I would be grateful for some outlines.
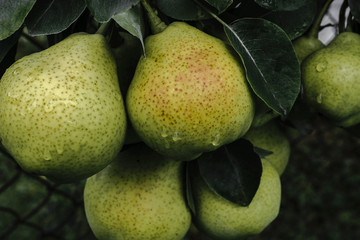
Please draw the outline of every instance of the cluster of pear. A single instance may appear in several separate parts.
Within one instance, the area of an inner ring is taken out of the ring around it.
[[[13,64],[2,77],[0,84],[0,136],[3,145],[24,170],[63,183],[87,178],[84,193],[85,210],[89,224],[97,238],[101,240],[144,240],[149,239],[180,240],[186,235],[192,222],[201,230],[217,239],[237,239],[242,236],[258,234],[279,214],[281,189],[280,177],[286,166],[290,152],[289,142],[273,120],[261,126],[251,127],[255,110],[252,92],[248,85],[241,61],[225,43],[185,23],[175,21],[161,33],[148,37],[145,44],[146,56],[140,59],[124,103],[117,77],[115,61],[103,35],[78,33],[43,51],[24,57]],[[259,187],[249,206],[239,206],[216,194],[202,179],[200,175],[192,176],[194,200],[197,211],[192,215],[187,204],[184,189],[184,163],[193,160],[205,152],[211,151],[242,137],[249,140],[255,146],[273,152],[262,159],[263,169]],[[122,151],[128,126],[127,117],[142,141]]]
[[[351,32],[344,32],[337,35],[326,47],[317,39],[308,39],[302,38],[296,41],[294,46],[296,51],[298,48],[299,58],[301,62],[301,70],[303,86],[303,97],[305,102],[311,107],[313,111],[321,114],[337,126],[348,128],[356,125],[360,123],[360,63],[360,38],[359,34]],[[307,53],[301,52],[300,48],[308,49]],[[304,44],[309,46],[304,48]]]

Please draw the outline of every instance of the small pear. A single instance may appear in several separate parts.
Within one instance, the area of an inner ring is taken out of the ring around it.
[[[191,221],[191,214],[185,202],[183,180],[184,182],[183,162],[170,159],[160,155],[143,144],[138,144],[125,151],[120,153],[118,158],[103,170],[87,180],[85,185],[84,196],[85,211],[89,224],[95,235],[100,240],[178,240],[182,239],[190,227]]]
[[[261,158],[268,161],[274,166],[274,167],[278,172],[280,176],[283,173],[288,163],[290,155],[290,143],[285,133],[281,130],[276,121],[273,120],[259,127],[252,127],[246,134],[243,138],[249,140],[255,147],[266,150],[272,152],[268,155]]]
[[[130,121],[141,139],[152,148],[162,154],[181,160],[191,160],[199,156],[202,152],[214,150],[224,144],[229,143],[244,135],[250,127],[254,114],[254,105],[250,88],[247,83],[244,70],[239,60],[236,56],[224,42],[201,31],[183,22],[173,22],[162,32],[148,37],[145,42],[146,56],[140,59],[133,79],[130,85],[127,95],[127,107]]]
[[[2,143],[9,152],[23,169],[31,173],[45,176],[55,181],[64,183],[75,181],[89,177],[107,166],[119,152],[124,142],[126,125],[126,118],[124,105],[117,78],[115,61],[103,36],[98,34],[77,33],[45,50],[22,58],[9,67],[0,82],[0,135]]]
[[[355,125],[360,122],[360,67],[360,37],[357,33],[345,32],[340,34],[326,47],[317,51],[304,60],[302,64],[302,75],[304,94],[304,99],[308,105],[312,107],[318,112],[322,114],[339,126],[348,127]]]
[[[322,48],[325,46],[318,38],[310,36],[305,35],[294,40],[293,43],[293,47],[294,49],[299,62],[300,63],[308,56],[313,53]]]
[[[199,175],[194,178],[193,185],[193,194],[196,213],[194,217],[194,221],[199,230],[216,239],[228,240],[237,240],[247,236],[259,234],[276,218],[279,212],[281,197],[281,184],[279,175],[270,162],[262,160],[263,171],[258,189],[254,197],[248,206],[241,206],[227,200],[214,192],[204,181]]]

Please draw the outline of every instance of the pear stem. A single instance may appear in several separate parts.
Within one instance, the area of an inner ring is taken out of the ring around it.
[[[165,30],[167,26],[158,16],[156,12],[150,5],[147,1],[148,0],[141,0],[141,3],[143,7],[144,7],[147,14],[149,20],[152,33],[155,34],[159,33]]]
[[[318,38],[319,31],[322,20],[330,5],[333,1],[334,0],[327,0],[323,7],[322,8],[319,14],[315,20],[308,34],[308,37]]]
[[[111,24],[111,20],[109,21],[104,23],[100,25],[100,26],[96,32],[96,34],[100,34],[104,36],[106,36],[106,34],[107,34]]]

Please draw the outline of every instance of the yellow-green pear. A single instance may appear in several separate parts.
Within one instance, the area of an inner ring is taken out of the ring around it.
[[[302,64],[302,77],[304,93],[304,99],[310,107],[314,108],[318,112],[324,115],[338,126],[349,127],[355,125],[360,122],[360,47],[360,37],[357,33],[345,32],[340,34],[326,47],[317,51],[304,60]]]
[[[98,240],[181,240],[190,228],[191,220],[191,214],[185,202],[184,193],[184,171],[182,162],[173,160],[163,156],[152,150],[144,144],[138,144],[125,151],[121,152],[118,158],[100,172],[88,179],[85,186],[84,195],[85,212],[90,226]]]
[[[211,189],[199,175],[194,178],[193,185],[194,202],[196,210],[194,221],[199,230],[204,232],[215,239],[228,240],[238,240],[244,237],[261,233],[278,215],[281,201],[281,184],[279,175],[270,162],[262,160],[263,171],[258,189],[254,197],[248,206],[241,206],[231,202],[217,194]]]
[[[0,82],[0,135],[2,143],[9,152],[23,169],[33,174],[42,175],[59,182],[71,182],[91,176],[109,164],[119,152],[123,144],[126,126],[126,118],[123,100],[120,91],[116,71],[116,64],[104,37],[98,34],[77,33],[45,50],[23,57],[7,69]]]
[[[248,140],[256,147],[272,152],[268,155],[264,156],[263,159],[268,160],[274,167],[278,172],[280,176],[283,173],[288,163],[290,155],[290,143],[288,138],[278,125],[276,121],[273,120],[259,127],[253,127],[242,137]]]
[[[173,22],[162,32],[148,37],[145,42],[146,57],[142,57],[139,62],[133,79],[130,85],[127,95],[127,107],[130,121],[141,139],[152,148],[160,153],[176,159],[189,160],[196,158],[203,152],[213,150],[224,144],[229,143],[244,135],[250,127],[254,114],[254,105],[250,88],[247,83],[244,70],[237,56],[232,51],[230,47],[222,41],[203,32],[194,27],[182,22]]]

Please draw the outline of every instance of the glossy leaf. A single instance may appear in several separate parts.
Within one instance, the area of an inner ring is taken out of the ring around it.
[[[227,35],[231,43],[242,59],[246,70],[247,78],[256,95],[266,103],[272,109],[282,115],[286,116],[290,111],[300,91],[300,67],[290,40],[284,31],[275,24],[263,19],[245,18],[236,21],[229,25],[224,26]]]
[[[206,2],[217,9],[219,13],[221,13],[225,11],[233,2],[233,0],[220,0],[222,1],[216,0],[206,0]]]
[[[101,22],[101,23],[109,21],[113,16],[121,12],[123,12],[129,9],[133,6],[137,4],[141,0],[109,0],[105,1],[97,0],[85,0],[86,3],[88,8],[96,21]]]
[[[21,27],[26,17],[32,8],[36,1],[37,0],[19,0],[15,1],[5,0],[0,0],[0,40],[3,40],[11,35]]]
[[[197,160],[201,176],[211,189],[224,198],[234,203],[244,206],[249,205],[257,190],[259,185],[262,172],[262,166],[260,158],[254,151],[253,146],[250,142],[244,139],[240,139],[227,145],[223,146],[212,152],[203,153]]]
[[[348,5],[349,3],[350,10],[352,14],[356,20],[356,21],[360,23],[360,1],[358,0],[348,0]]]
[[[282,28],[287,34],[291,40],[292,40],[304,34],[308,30],[312,23],[316,15],[317,11],[317,1],[311,1],[310,3],[296,10],[292,11],[272,11],[264,15],[263,18],[268,20],[276,24]]]
[[[191,176],[193,176],[194,173],[195,175],[195,170],[197,170],[194,166],[195,161],[191,161],[184,164],[186,164],[185,181],[186,184],[185,189],[186,198],[188,206],[194,215],[195,213],[196,215],[196,209],[195,205],[192,191]]]
[[[113,18],[120,26],[126,30],[131,34],[139,39],[141,43],[143,48],[143,52],[145,52],[144,41],[145,24],[144,22],[141,5],[139,4],[138,4],[126,11],[116,14]]]
[[[17,42],[20,36],[20,31],[17,31],[16,33],[10,36],[10,37],[0,41],[0,62],[2,62],[8,52]]]
[[[262,7],[270,10],[283,11],[292,11],[300,8],[308,4],[312,1],[315,2],[314,0],[255,0],[256,3]]]
[[[0,79],[4,73],[9,66],[14,63],[16,53],[17,49],[17,43],[20,36],[21,31],[19,30],[13,34],[9,37],[5,39],[0,41]]]
[[[33,11],[29,15],[29,16],[26,20],[26,24],[30,35],[35,36],[40,35],[44,35],[55,34],[63,31],[69,27],[73,22],[75,22],[85,9],[86,5],[83,0],[55,0],[46,2],[42,1],[38,1],[34,7]]]
[[[192,20],[199,20],[209,18],[209,15],[202,10],[193,0],[156,0],[157,6],[161,12],[170,17],[179,20],[185,20],[183,21]]]

